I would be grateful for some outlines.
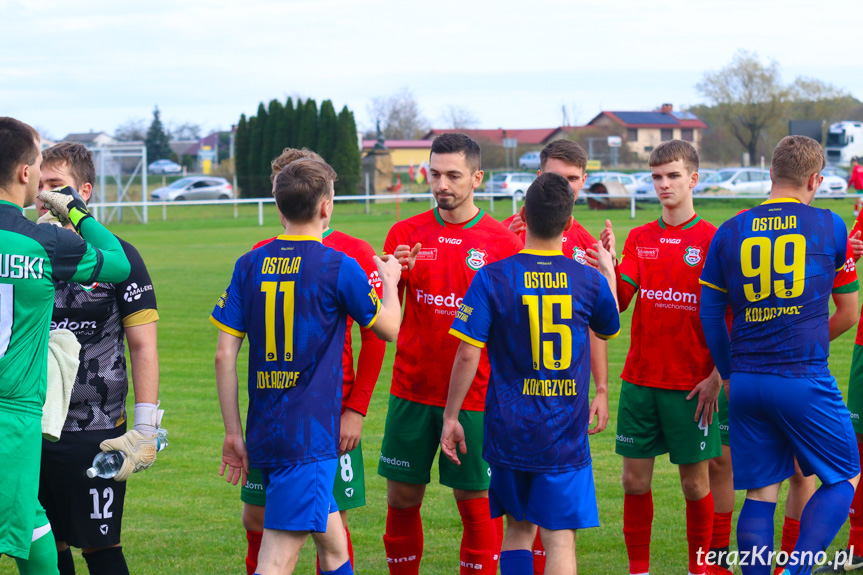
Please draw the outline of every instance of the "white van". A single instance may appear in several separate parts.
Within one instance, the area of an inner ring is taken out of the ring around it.
[[[855,157],[863,157],[863,122],[844,121],[831,124],[828,130],[825,151],[828,164],[839,166],[850,166],[851,159]]]

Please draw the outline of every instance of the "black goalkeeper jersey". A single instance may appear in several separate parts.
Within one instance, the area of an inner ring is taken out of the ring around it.
[[[149,323],[158,320],[155,294],[147,269],[138,251],[130,243],[118,238],[131,266],[131,272],[127,280],[119,284],[99,283],[84,285],[62,281],[56,282],[55,301],[50,329],[67,329],[73,332],[81,345],[80,364],[72,394],[69,410],[63,431],[83,431],[111,429],[126,421],[125,404],[129,385],[126,365],[124,328]]]

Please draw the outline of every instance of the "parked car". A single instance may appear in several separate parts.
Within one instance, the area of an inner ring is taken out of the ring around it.
[[[529,152],[522,155],[519,159],[519,165],[520,169],[525,170],[533,169],[536,170],[540,169],[540,152]]]
[[[845,194],[848,188],[848,184],[847,180],[837,175],[833,175],[822,172],[823,180],[817,191],[820,194],[829,194],[834,195]]]
[[[771,182],[769,170],[757,168],[726,168],[707,176],[695,188],[693,193],[697,194],[714,189],[729,191],[733,193],[740,193],[765,194],[770,192]]]
[[[232,185],[224,178],[207,176],[186,177],[176,181],[165,187],[158,188],[152,192],[151,197],[152,201],[170,201],[203,200],[211,199],[228,200],[234,197]]]
[[[616,172],[596,172],[588,175],[585,181],[584,190],[588,190],[594,183],[616,182],[621,184],[629,194],[634,193],[637,185],[637,179],[631,174]]]
[[[165,174],[178,173],[182,172],[182,166],[168,159],[161,159],[153,162],[148,165],[148,172],[151,174]]]
[[[486,184],[486,193],[498,195],[514,196],[519,199],[523,198],[529,186],[536,178],[536,174],[523,172],[500,172],[493,174]]]
[[[829,176],[836,176],[841,178],[847,182],[850,176],[848,172],[841,168],[835,166],[831,166],[827,165],[822,169],[821,174],[826,177]]]

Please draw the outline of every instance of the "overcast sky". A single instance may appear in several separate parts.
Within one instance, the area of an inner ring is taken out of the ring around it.
[[[244,113],[254,113],[259,102],[290,95],[332,100],[338,109],[347,104],[355,113],[360,130],[371,126],[367,105],[373,97],[389,95],[405,87],[413,92],[428,123],[441,128],[444,109],[450,104],[468,109],[485,129],[560,126],[564,104],[580,125],[602,110],[649,110],[666,101],[683,108],[703,101],[695,87],[705,71],[723,68],[739,48],[779,62],[785,82],[799,75],[819,78],[863,99],[863,10],[859,1],[613,0],[584,2],[573,0],[490,1],[330,0],[299,1],[149,0],[145,2],[0,0],[0,115],[16,116],[58,138],[69,132],[107,131],[132,118],[150,119],[156,104],[168,125],[192,122],[207,130],[228,128]]]

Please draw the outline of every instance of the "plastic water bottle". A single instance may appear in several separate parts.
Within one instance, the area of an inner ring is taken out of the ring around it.
[[[114,450],[114,451],[100,452],[95,456],[91,467],[86,472],[88,478],[92,478],[99,477],[105,479],[110,479],[116,476],[120,470],[125,460],[125,454],[121,451]],[[166,429],[160,428],[157,433],[157,453],[163,450],[168,446],[168,441],[167,437],[168,433]]]

